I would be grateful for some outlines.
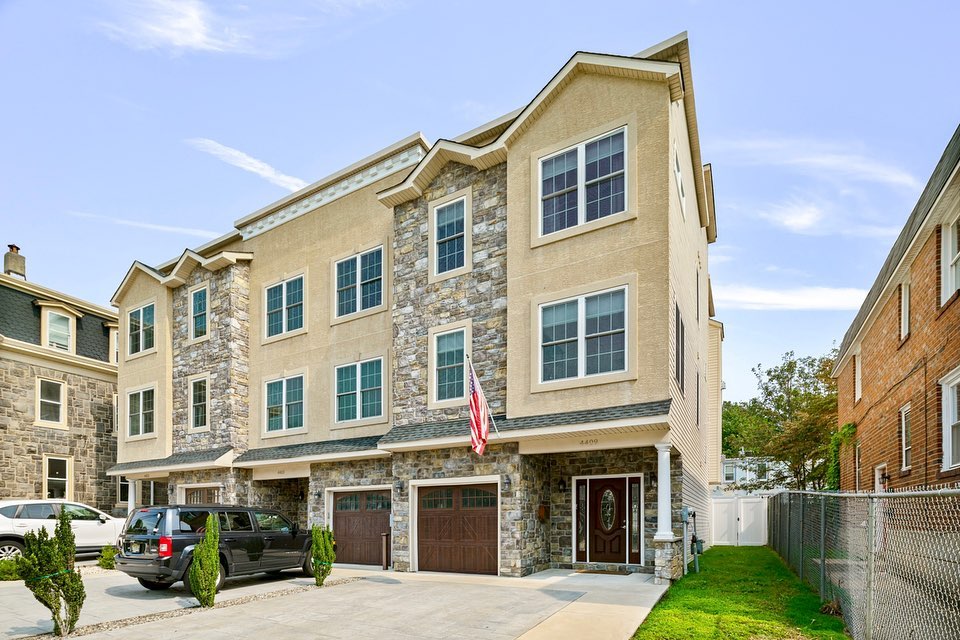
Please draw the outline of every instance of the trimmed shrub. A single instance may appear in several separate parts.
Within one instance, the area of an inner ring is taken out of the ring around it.
[[[115,546],[111,545],[107,545],[102,547],[100,556],[98,560],[98,566],[105,569],[115,569],[115,558],[117,551]]]
[[[206,522],[204,536],[195,546],[192,560],[189,570],[189,580],[191,589],[194,595],[203,607],[214,607],[216,591],[220,576],[219,541],[219,529],[217,517],[214,513],[209,513]]]
[[[70,526],[70,516],[61,509],[53,538],[50,538],[45,528],[40,528],[38,532],[28,531],[24,537],[24,552],[17,560],[17,571],[27,588],[31,590],[37,600],[51,611],[55,635],[65,637],[74,631],[86,594],[80,574],[74,567],[76,548],[74,534]]]
[[[19,580],[20,578],[16,565],[16,559],[6,559],[4,560],[0,560],[0,581],[10,581]]]
[[[322,586],[325,580],[332,571],[332,565],[335,560],[336,556],[334,548],[334,540],[332,530],[326,526],[314,525],[311,530],[312,542],[312,558],[315,582],[318,587]]]

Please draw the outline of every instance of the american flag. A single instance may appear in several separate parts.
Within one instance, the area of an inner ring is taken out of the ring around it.
[[[471,440],[472,449],[479,455],[483,455],[489,436],[490,409],[482,390],[472,363],[470,361],[469,378],[469,388],[470,392],[469,399]]]

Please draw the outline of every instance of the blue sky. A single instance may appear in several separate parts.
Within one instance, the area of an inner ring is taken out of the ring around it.
[[[419,129],[431,140],[453,136],[527,103],[577,49],[630,55],[685,29],[689,32],[704,159],[714,166],[719,232],[710,259],[718,316],[726,325],[724,372],[727,399],[744,400],[756,392],[750,366],[773,364],[786,349],[815,355],[838,343],[960,118],[955,45],[960,9],[948,2],[627,2],[623,3],[419,2],[415,0],[323,0],[223,3],[182,0],[47,2],[0,1],[0,243],[17,242],[27,257],[30,280],[106,305],[133,259],[157,264],[230,229],[234,220]]]

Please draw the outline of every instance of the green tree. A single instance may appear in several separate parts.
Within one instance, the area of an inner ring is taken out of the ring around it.
[[[195,545],[191,564],[189,568],[189,586],[192,592],[203,607],[213,607],[215,603],[215,598],[218,585],[221,579],[221,567],[219,553],[219,530],[218,521],[215,513],[210,513],[207,517],[203,538]]]
[[[758,396],[745,403],[730,403],[723,413],[724,452],[737,452],[742,448],[746,455],[770,459],[781,464],[774,466],[769,480],[753,483],[759,488],[783,484],[799,489],[821,489],[825,486],[831,436],[837,429],[837,396],[836,383],[830,375],[837,353],[834,349],[826,355],[798,357],[792,351],[785,353],[779,365],[764,369],[760,364],[752,370],[758,381]]]
[[[336,555],[334,549],[334,540],[332,530],[326,526],[314,525],[311,530],[312,544],[312,559],[313,573],[316,585],[321,587],[332,570],[332,565],[335,561]]]
[[[86,594],[81,577],[74,565],[76,549],[74,534],[70,525],[70,516],[61,508],[54,535],[52,539],[45,528],[40,528],[37,532],[29,531],[25,534],[23,554],[17,559],[17,572],[38,601],[51,611],[55,635],[66,638],[75,629]]]

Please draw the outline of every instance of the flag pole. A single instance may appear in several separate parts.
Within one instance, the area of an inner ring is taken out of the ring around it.
[[[471,372],[477,381],[479,386],[479,379],[473,366],[472,359],[469,354],[466,353],[464,354],[471,367]],[[499,431],[498,427],[491,411],[489,415],[490,422],[492,423],[496,434],[498,438],[502,437]]]

